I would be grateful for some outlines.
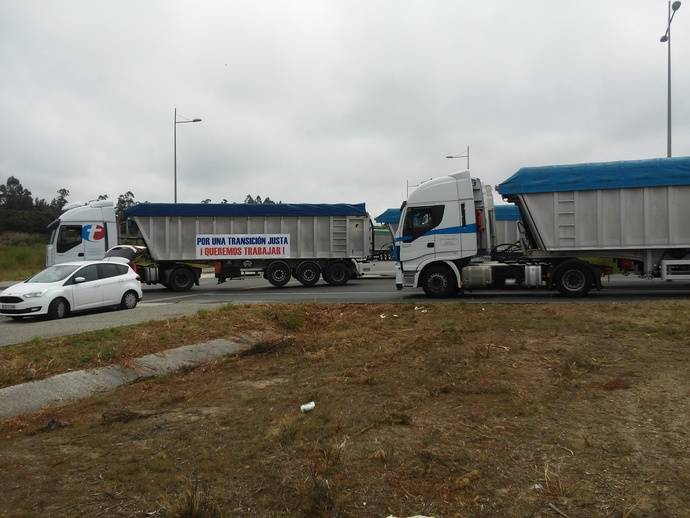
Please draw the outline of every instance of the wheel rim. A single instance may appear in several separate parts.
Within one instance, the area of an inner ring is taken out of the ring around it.
[[[317,274],[316,273],[315,269],[311,268],[312,267],[307,267],[302,270],[302,279],[307,282],[311,282],[315,280]]]
[[[428,280],[428,284],[431,290],[436,293],[441,293],[445,291],[447,287],[447,279],[441,274],[436,273],[431,275],[430,275]]]
[[[274,281],[279,282],[283,282],[286,278],[286,273],[284,269],[282,268],[275,268],[272,273],[272,277]]]
[[[174,276],[173,280],[175,285],[179,286],[183,286],[189,283],[189,277],[186,272],[177,272]]]
[[[125,295],[125,306],[129,309],[133,308],[136,304],[137,298],[135,294],[131,292],[130,292]]]
[[[562,277],[562,283],[565,289],[569,291],[576,292],[583,290],[586,284],[586,277],[584,273],[580,270],[573,269],[565,272]]]

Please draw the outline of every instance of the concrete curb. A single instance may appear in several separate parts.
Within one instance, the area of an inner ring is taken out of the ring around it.
[[[77,371],[60,374],[41,380],[21,384],[0,389],[0,418],[7,418],[53,406],[63,404],[138,381],[199,366],[221,357],[238,353],[251,348],[251,343],[241,343],[217,338],[208,342],[180,347],[149,355],[134,360],[131,367],[115,365],[94,369]]]

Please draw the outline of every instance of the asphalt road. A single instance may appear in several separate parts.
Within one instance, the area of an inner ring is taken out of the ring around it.
[[[171,292],[162,287],[150,286],[144,288],[144,299],[136,309],[128,311],[99,311],[71,316],[58,322],[40,319],[17,322],[5,317],[0,317],[0,346],[26,341],[37,337],[44,338],[59,336],[193,313],[203,308],[211,308],[228,303],[244,304],[252,303],[371,303],[405,302],[416,303],[444,303],[425,298],[422,290],[396,290],[392,279],[372,278],[355,280],[342,287],[333,287],[322,283],[308,289],[293,281],[282,289],[273,288],[262,278],[248,278],[217,285],[215,279],[210,278],[201,280],[201,285],[188,292],[182,293]],[[594,291],[588,298],[577,300],[581,303],[608,301],[627,302],[645,300],[665,300],[690,298],[690,284],[681,284],[619,276],[614,276],[603,291]],[[553,292],[542,290],[515,290],[468,291],[464,295],[448,300],[472,303],[516,303],[573,302]]]

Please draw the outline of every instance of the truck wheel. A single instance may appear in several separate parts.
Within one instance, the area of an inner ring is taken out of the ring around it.
[[[323,278],[328,284],[336,286],[341,286],[347,283],[350,278],[350,273],[346,265],[340,262],[329,264],[323,273]]]
[[[583,297],[588,294],[592,286],[592,276],[589,267],[584,263],[580,261],[566,261],[558,266],[554,274],[554,283],[559,292],[564,295],[570,297]]]
[[[59,319],[63,318],[69,314],[69,303],[63,298],[57,298],[50,303],[48,310],[48,314],[49,318],[54,319]]]
[[[188,291],[193,287],[195,280],[195,276],[191,269],[184,267],[177,267],[171,272],[167,283],[168,287],[174,291]]]
[[[318,282],[321,272],[321,271],[317,263],[311,262],[303,262],[298,265],[295,274],[296,279],[303,285],[308,287],[313,286]]]
[[[285,263],[281,261],[271,262],[266,270],[265,277],[274,287],[283,287],[288,283],[291,277],[291,272],[289,266]]]
[[[457,292],[457,281],[453,272],[448,267],[442,266],[431,266],[424,274],[421,284],[426,295],[433,298],[440,298],[449,297]]]

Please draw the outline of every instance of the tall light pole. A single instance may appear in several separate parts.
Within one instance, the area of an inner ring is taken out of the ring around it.
[[[671,120],[672,118],[671,111],[671,23],[676,12],[681,6],[681,1],[674,1],[672,4],[670,0],[668,2],[668,22],[665,34],[660,39],[661,43],[667,42],[668,54],[667,103],[667,157],[671,158],[672,154]]]
[[[470,149],[469,144],[466,149],[466,154],[462,155],[448,155],[444,158],[450,159],[465,158],[467,159],[467,168],[469,171],[470,167]]]
[[[198,118],[189,120],[182,120],[178,122],[176,108],[174,110],[174,203],[177,203],[177,170],[176,139],[176,129],[178,124],[187,123],[192,123],[201,122],[202,119]]]

